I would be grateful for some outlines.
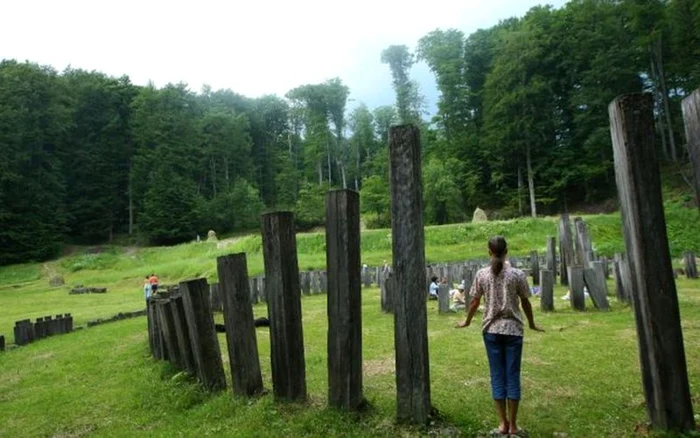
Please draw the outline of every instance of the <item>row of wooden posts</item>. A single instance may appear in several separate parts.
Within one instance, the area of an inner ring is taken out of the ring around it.
[[[653,426],[661,429],[690,430],[694,425],[677,297],[664,217],[659,170],[654,141],[652,98],[648,93],[619,96],[609,107],[616,173],[627,256],[617,262],[624,292],[632,297],[637,326],[642,374],[647,409]],[[425,424],[432,410],[428,351],[426,291],[427,279],[424,242],[420,134],[412,124],[390,128],[389,143],[392,243],[392,264],[389,295],[393,311],[396,376],[396,415],[399,422]],[[361,284],[359,212],[359,198],[357,192],[342,190],[329,192],[326,199],[326,226],[328,346],[328,404],[352,411],[363,404],[362,373]],[[301,292],[292,212],[263,214],[262,225],[266,295],[270,325],[272,386],[275,397],[290,400],[306,399],[306,378],[301,313]],[[226,385],[206,281],[196,280],[180,284],[178,295],[149,301],[149,332],[153,354],[195,372],[205,387],[221,390]],[[263,390],[253,318],[251,294],[244,253],[221,257],[217,262],[234,394],[251,395]],[[597,285],[600,269],[591,256],[592,247],[579,231],[575,241],[565,219],[560,234],[561,273],[572,290],[572,305],[580,306],[582,295],[578,293],[587,278]],[[543,282],[554,283],[555,268],[544,270]],[[573,221],[577,231],[583,229],[583,222]],[[548,240],[548,248],[554,248],[556,242]]]
[[[59,314],[54,317],[48,316],[37,318],[34,323],[27,319],[16,321],[14,329],[14,334],[15,344],[19,346],[26,345],[37,340],[54,335],[69,333],[73,330],[73,317],[69,314]],[[4,350],[4,335],[2,338],[2,345]]]

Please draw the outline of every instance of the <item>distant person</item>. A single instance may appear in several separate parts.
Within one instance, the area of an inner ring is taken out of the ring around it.
[[[149,281],[151,285],[152,293],[156,294],[158,290],[159,282],[158,277],[154,274],[156,273],[152,273],[149,279]]]
[[[452,291],[451,298],[452,296],[452,301],[451,310],[456,311],[461,310],[466,308],[466,298],[464,281],[458,285],[456,290]]]
[[[147,275],[146,274],[143,289],[146,300],[152,296],[152,289],[149,276]]]
[[[431,283],[429,287],[429,300],[437,300],[438,298],[438,293],[439,287],[438,282],[438,278],[437,276],[433,276],[432,278],[431,276]]]
[[[468,327],[479,306],[481,298],[485,297],[485,303],[482,327],[483,336],[490,369],[492,393],[500,423],[491,433],[497,435],[526,436],[526,432],[517,427],[517,416],[521,392],[521,365],[524,329],[524,322],[519,306],[521,305],[527,319],[529,328],[536,331],[545,331],[535,325],[531,304],[529,300],[530,292],[525,274],[520,270],[505,265],[505,258],[507,254],[507,243],[502,236],[491,237],[488,243],[489,253],[491,259],[490,266],[478,271],[470,291],[471,299],[467,316],[465,320],[457,324],[457,328]]]
[[[384,259],[382,269],[383,274],[387,274],[391,272],[391,268],[386,259],[385,261]]]

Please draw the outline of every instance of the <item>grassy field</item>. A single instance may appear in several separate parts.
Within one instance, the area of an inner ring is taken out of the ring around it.
[[[145,317],[104,325],[45,340],[0,354],[0,437],[8,436],[177,436],[208,435],[264,436],[379,436],[441,434],[457,430],[464,436],[478,436],[496,424],[489,394],[488,368],[478,327],[459,331],[452,328],[459,316],[438,316],[433,302],[429,303],[429,331],[433,403],[444,418],[427,431],[394,426],[395,394],[392,317],[379,312],[378,290],[370,289],[363,292],[365,392],[372,408],[361,416],[342,414],[326,408],[326,296],[303,297],[303,311],[309,403],[301,406],[275,404],[269,394],[253,401],[233,400],[229,392],[213,396],[200,392],[194,383],[148,356]],[[567,302],[557,299],[558,312],[535,316],[548,331],[544,334],[527,333],[524,361],[522,422],[535,438],[563,432],[570,437],[622,437],[642,434],[646,420],[640,378],[633,316],[629,308],[617,305],[611,312],[571,313]],[[251,276],[263,273],[261,238],[253,234],[214,243],[193,243],[161,248],[116,247],[79,248],[66,257],[45,263],[0,267],[0,331],[11,343],[14,320],[71,312],[77,326],[96,318],[143,308],[142,278],[155,271],[165,284],[202,276],[216,282],[216,256],[246,251]],[[490,235],[503,234],[508,239],[511,255],[525,255],[534,249],[544,253],[547,236],[556,235],[557,218],[426,227],[426,256],[429,263],[486,257],[485,243]],[[700,284],[679,279],[681,307],[692,394],[697,411],[700,402]],[[671,251],[677,261],[683,250],[700,251],[700,214],[671,203],[665,208]],[[586,216],[596,252],[608,255],[623,250],[619,214]],[[300,270],[321,269],[325,266],[325,236],[321,233],[299,234],[297,240]],[[374,267],[391,258],[391,231],[375,230],[362,232],[362,261]],[[257,330],[266,387],[270,387],[269,338],[267,329]],[[108,287],[108,294],[70,296],[67,291],[76,284]],[[66,285],[53,288],[47,283],[53,275],[63,276]],[[254,307],[258,316],[267,314],[264,304]]]
[[[232,398],[230,390],[214,395],[203,394],[194,383],[148,355],[145,317],[112,323],[44,340],[0,355],[0,404],[2,411],[1,437],[50,436],[65,437],[90,436],[409,436],[452,432],[467,436],[479,436],[495,425],[485,353],[478,326],[460,330],[452,328],[461,315],[438,316],[434,301],[428,303],[432,402],[443,418],[427,430],[394,426],[395,394],[392,316],[380,313],[377,289],[363,290],[363,327],[364,393],[372,407],[362,415],[343,414],[327,408],[326,319],[326,296],[303,297],[302,303],[309,402],[301,405],[274,403],[270,394],[251,401]],[[536,313],[536,320],[547,330],[545,334],[526,332],[523,368],[523,399],[520,421],[533,437],[551,437],[556,431],[570,437],[631,437],[644,433],[646,420],[640,376],[633,316],[630,308],[615,304],[611,312],[572,313],[566,301],[556,299],[557,311],[551,314]],[[700,284],[686,280],[678,281],[691,391],[696,409],[700,404]],[[268,328],[257,331],[265,387],[271,388]],[[257,316],[266,314],[265,305],[255,306]],[[227,368],[224,334],[219,337]],[[557,297],[565,292],[558,288]]]
[[[149,248],[106,246],[95,248],[80,248],[70,256],[42,264],[31,264],[0,267],[0,334],[10,334],[16,320],[60,313],[72,313],[77,324],[82,324],[91,319],[110,316],[121,311],[136,310],[143,307],[141,288],[144,276],[155,271],[163,283],[176,283],[185,279],[205,277],[211,282],[217,281],[216,256],[243,251],[247,254],[250,276],[263,273],[262,245],[260,235],[250,235],[221,241],[217,243],[191,243],[168,247]],[[511,255],[528,255],[532,249],[545,253],[547,236],[557,236],[557,218],[523,219],[509,221],[426,227],[426,258],[428,262],[453,261],[486,257],[486,242],[491,235],[501,234],[507,237]],[[674,203],[666,205],[667,226],[671,250],[677,265],[684,250],[700,251],[700,214],[694,209],[683,208]],[[604,215],[585,216],[596,253],[610,256],[624,250],[619,214]],[[325,235],[321,233],[298,234],[297,241],[299,265],[300,270],[324,269],[325,263]],[[374,230],[362,232],[362,262],[377,267],[391,258],[391,230]],[[68,290],[77,284],[108,287],[108,293],[103,295],[68,295]],[[66,286],[51,288],[48,283],[51,275],[62,275]]]

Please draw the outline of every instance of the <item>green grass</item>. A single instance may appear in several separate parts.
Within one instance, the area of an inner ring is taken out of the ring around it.
[[[237,252],[246,252],[250,275],[259,275],[264,271],[261,235],[247,235],[216,243],[191,243],[168,247],[139,248],[133,247],[103,246],[100,253],[89,253],[88,248],[82,248],[73,255],[42,264],[30,264],[0,267],[0,334],[9,334],[16,320],[60,313],[71,313],[79,325],[92,318],[110,316],[123,310],[136,310],[143,307],[141,288],[144,276],[155,271],[163,283],[176,283],[189,278],[204,277],[211,282],[217,281],[216,256]],[[557,217],[526,219],[425,227],[426,259],[429,263],[470,259],[486,258],[486,241],[491,235],[500,234],[507,236],[511,256],[528,255],[532,249],[545,253],[547,236],[557,236]],[[683,208],[676,203],[668,203],[666,207],[667,225],[671,252],[677,258],[686,250],[700,251],[700,216],[696,210]],[[589,228],[595,251],[609,256],[624,250],[619,214],[584,216]],[[325,233],[307,233],[296,236],[300,270],[325,269]],[[362,261],[372,266],[381,265],[384,260],[391,260],[391,230],[371,230],[362,232]],[[77,284],[109,287],[106,295],[68,295],[68,290]],[[49,277],[54,273],[62,275],[66,282],[65,286],[54,288],[48,286]]]
[[[326,296],[303,297],[302,304],[309,403],[299,405],[274,402],[270,394],[251,401],[233,398],[229,390],[214,396],[201,392],[196,384],[171,369],[167,364],[149,358],[145,318],[136,318],[51,338],[0,355],[0,402],[3,418],[2,437],[61,436],[340,436],[411,436],[438,432],[449,425],[467,436],[478,436],[495,425],[495,416],[490,398],[488,368],[478,326],[460,330],[452,328],[461,315],[438,316],[434,302],[428,303],[432,404],[441,412],[444,421],[427,430],[397,426],[392,422],[395,415],[395,389],[392,316],[380,313],[377,289],[363,290],[363,327],[364,393],[372,408],[362,415],[343,414],[326,407],[327,376],[326,351]],[[548,330],[545,334],[526,332],[522,377],[524,396],[519,418],[533,437],[546,437],[560,431],[571,437],[631,437],[646,421],[632,311],[627,307],[614,304],[612,312],[571,312],[566,301],[556,299],[557,312],[536,315],[536,320]],[[700,288],[697,282],[679,280],[679,291],[689,376],[696,409],[700,398]],[[265,388],[271,389],[269,338],[268,329],[257,330]],[[224,334],[220,338],[229,387],[231,383]],[[255,314],[265,315],[264,305],[256,305]],[[557,297],[565,292],[558,288]]]

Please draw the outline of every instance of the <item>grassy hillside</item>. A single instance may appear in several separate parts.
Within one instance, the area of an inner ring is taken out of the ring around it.
[[[145,275],[155,271],[164,283],[174,283],[188,278],[205,277],[210,281],[217,281],[216,256],[238,252],[247,252],[250,275],[260,275],[264,270],[260,235],[250,235],[221,241],[217,243],[191,243],[168,247],[145,248],[109,246],[97,248],[84,248],[70,256],[52,262],[0,267],[0,334],[9,334],[16,320],[60,313],[73,313],[78,325],[96,317],[109,316],[123,310],[134,310],[143,307],[141,287]],[[511,255],[527,255],[531,250],[546,251],[546,236],[557,236],[557,217],[525,219],[426,227],[426,257],[428,262],[449,261],[486,257],[486,244],[488,237],[499,233],[507,237]],[[667,226],[672,254],[678,258],[684,250],[700,251],[700,216],[696,210],[684,208],[674,201],[666,205]],[[610,255],[623,249],[619,214],[584,216],[591,234],[595,250],[600,254]],[[300,270],[322,269],[325,265],[325,233],[298,234],[297,241]],[[391,230],[363,231],[361,241],[363,262],[371,266],[379,265],[385,260],[391,260]],[[109,287],[106,295],[68,295],[69,288],[77,284]],[[65,287],[49,288],[48,280],[52,274],[62,275],[66,282]]]

